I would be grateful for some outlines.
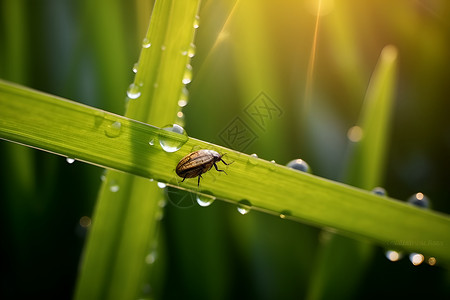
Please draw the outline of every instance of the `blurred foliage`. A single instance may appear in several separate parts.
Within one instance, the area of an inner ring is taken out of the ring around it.
[[[203,1],[196,41],[196,54],[192,62],[194,77],[188,88],[190,92],[189,102],[184,110],[186,129],[191,136],[227,146],[222,133],[238,116],[257,137],[244,149],[235,149],[283,164],[295,158],[302,158],[308,162],[316,175],[338,180],[344,171],[348,129],[357,123],[369,80],[381,50],[389,43],[397,47],[399,56],[398,85],[386,160],[384,187],[393,198],[405,199],[419,191],[430,197],[433,210],[450,213],[449,159],[450,139],[448,80],[450,72],[450,4],[447,0],[417,1],[322,1],[314,70],[311,85],[311,106],[305,106],[305,92],[315,24],[317,2],[310,0],[277,2],[256,0],[238,1]],[[137,58],[152,6],[148,1],[52,1],[2,0],[0,4],[0,78],[12,81],[120,114],[124,113],[125,92],[133,77],[131,69]],[[164,298],[218,299],[223,298],[298,299],[306,296],[318,248],[326,237],[319,229],[254,212],[241,217],[230,204],[215,201],[211,207],[205,208],[195,206],[188,209],[167,205],[160,238],[165,241],[158,257],[167,267],[161,274],[161,292]],[[0,181],[2,276],[0,298],[44,297],[63,299],[71,298],[86,232],[80,221],[83,216],[91,216],[102,172],[99,168],[79,163],[67,164],[63,158],[0,141]],[[378,248],[354,297],[448,298],[450,294],[450,275],[446,269],[427,265],[413,266],[406,256],[398,262],[390,262],[384,256],[384,249]],[[261,92],[265,93],[282,112],[260,127],[246,112],[246,108]],[[346,279],[344,275],[335,279],[337,284]]]

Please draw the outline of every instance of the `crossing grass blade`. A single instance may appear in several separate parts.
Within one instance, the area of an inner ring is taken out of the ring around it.
[[[394,90],[396,74],[397,49],[392,46],[386,46],[381,53],[379,61],[372,76],[364,101],[359,122],[349,134],[351,139],[349,153],[344,181],[349,184],[363,189],[370,190],[381,185],[383,176],[385,158],[387,150],[387,144],[391,114],[394,101]],[[327,242],[322,243],[316,258],[318,267],[313,274],[308,297],[312,299],[327,299],[331,297],[338,299],[347,299],[355,292],[371,261],[374,251],[373,245],[369,243],[356,241],[340,235],[328,234]],[[355,266],[349,270],[345,267],[351,264]]]
[[[150,174],[141,168],[140,177],[116,171],[109,171],[100,190],[93,225],[85,251],[85,255],[76,293],[76,299],[131,299],[151,296],[157,298],[158,285],[150,281],[154,265],[146,262],[146,257],[158,249],[158,230],[161,212],[165,200],[161,189],[157,187],[156,182],[149,181]],[[196,19],[200,1],[156,1],[149,28],[144,40],[134,82],[130,86],[127,92],[128,100],[126,117],[160,126],[174,122],[178,108],[177,103],[183,87],[182,79],[189,62],[189,56],[181,54],[183,49],[187,49],[193,42],[195,29],[193,25]],[[153,154],[147,152],[145,148],[152,148],[149,142],[158,138],[154,127],[143,137],[140,131],[129,130],[132,123],[116,120],[104,124],[104,136],[115,141],[115,147],[120,148],[126,144],[127,151],[122,153],[122,159],[132,161],[136,166]],[[111,152],[108,145],[104,153]],[[147,162],[142,166],[147,166],[153,162]],[[104,122],[99,120],[97,126]],[[140,146],[134,145],[137,140]],[[153,287],[150,293],[148,286]]]

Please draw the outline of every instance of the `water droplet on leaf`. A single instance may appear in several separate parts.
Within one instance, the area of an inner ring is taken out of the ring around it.
[[[407,201],[409,203],[415,206],[417,206],[421,208],[428,208],[430,207],[430,203],[429,198],[422,193],[419,192],[411,196]]]
[[[237,209],[240,214],[244,215],[248,213],[251,209],[252,206],[250,202],[249,201],[244,199],[244,200],[239,201],[238,204]]]
[[[192,43],[191,43],[188,51],[187,52],[188,57],[190,57],[191,58],[195,56],[196,48],[196,46]]]
[[[187,101],[183,99],[180,99],[178,102],[178,106],[181,107],[183,107],[187,105]]]
[[[139,85],[132,83],[129,87],[127,91],[127,94],[128,98],[132,99],[136,99],[140,97],[141,95],[140,89]]]
[[[185,72],[183,76],[182,83],[186,85],[187,84],[189,84],[192,80],[192,67],[189,63],[186,67],[186,68]]]
[[[108,125],[106,129],[105,128],[105,133],[107,137],[114,138],[118,137],[121,133],[121,123],[117,121],[115,121]]]
[[[258,155],[256,154],[251,154],[249,158],[248,159],[248,163],[252,164],[253,165],[257,165],[258,163]]]
[[[197,29],[199,26],[199,16],[196,16],[193,24],[193,28]]]
[[[135,73],[136,74],[138,70],[138,63],[135,63],[133,66],[132,70],[134,74]]]
[[[176,152],[187,142],[189,138],[186,132],[182,126],[175,124],[169,125],[164,127],[159,130],[159,140],[160,144],[164,151],[169,152]]]
[[[283,219],[287,218],[287,217],[291,216],[291,212],[288,210],[284,210],[280,212],[280,218]]]
[[[197,194],[196,198],[197,202],[200,206],[205,207],[209,206],[214,202],[216,198],[214,196],[204,195]]]
[[[381,187],[376,187],[372,190],[372,194],[373,193],[380,196],[387,196],[387,193],[385,189]]]
[[[145,48],[150,48],[151,44],[149,40],[146,38],[144,38],[142,43],[142,47]]]
[[[308,173],[311,173],[311,170],[309,166],[304,160],[300,159],[296,159],[287,163],[287,167],[300,171]]]
[[[185,120],[184,113],[180,111],[178,112],[177,113],[177,117],[175,123],[180,126],[184,126]]]
[[[120,187],[116,181],[114,180],[113,179],[109,185],[109,188],[111,192],[115,192],[114,193],[119,191]]]
[[[272,163],[269,165],[269,169],[273,171],[275,169],[276,165],[276,161],[274,160],[269,161]]]

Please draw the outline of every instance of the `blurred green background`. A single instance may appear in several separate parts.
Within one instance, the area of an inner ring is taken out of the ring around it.
[[[241,1],[211,0],[202,3],[193,60],[193,81],[188,85],[189,101],[183,110],[185,127],[190,136],[225,146],[229,142],[220,135],[238,117],[254,133],[254,140],[237,150],[283,164],[295,158],[305,159],[316,175],[340,181],[344,171],[348,146],[347,131],[357,122],[370,77],[383,47],[390,44],[398,48],[399,62],[396,98],[390,135],[384,186],[392,198],[405,199],[417,192],[422,192],[430,198],[434,210],[450,214],[450,123],[449,119],[450,41],[450,4],[447,0],[355,1],[322,1],[313,77],[307,78],[316,22],[317,0],[284,1],[253,0]],[[168,202],[160,233],[161,245],[157,255],[152,290],[157,297],[175,299],[183,298],[202,299],[252,298],[265,299],[301,299],[307,296],[319,246],[328,238],[319,229],[256,212],[241,216],[232,205],[219,201],[206,208],[195,206],[180,207]],[[120,114],[124,114],[126,90],[133,79],[132,65],[137,61],[153,5],[152,1],[60,0],[2,0],[0,8],[0,78]],[[34,297],[68,299],[72,296],[87,231],[85,215],[91,218],[103,169],[77,162],[70,164],[61,157],[0,141],[1,269],[0,297],[4,299]],[[384,249],[377,247],[375,256],[348,298],[365,298],[372,296],[387,298],[429,298],[442,299],[450,297],[450,274],[443,267],[425,264],[413,266],[406,256],[396,263],[385,259]],[[245,112],[262,91],[281,111],[259,125]],[[339,285],[348,270],[333,283]]]

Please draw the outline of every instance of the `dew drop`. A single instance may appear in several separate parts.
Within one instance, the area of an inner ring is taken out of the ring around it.
[[[152,139],[149,141],[149,145],[152,146],[153,146],[155,142],[154,143],[154,139]]]
[[[287,163],[287,167],[300,171],[308,173],[311,173],[311,171],[310,167],[304,160],[300,159],[296,159]]]
[[[429,198],[422,193],[420,192],[411,196],[407,201],[409,203],[415,206],[417,206],[421,208],[428,208],[430,207]]]
[[[186,143],[189,138],[186,132],[182,126],[175,124],[169,125],[164,127],[159,130],[159,140],[160,144],[164,151],[169,152],[173,152],[177,151]]]
[[[185,86],[183,86],[182,91],[181,91],[178,103],[179,106],[182,107],[186,106],[188,101],[189,92]]]
[[[199,26],[199,16],[196,16],[193,24],[193,28],[197,29]]]
[[[121,123],[117,121],[114,122],[110,124],[109,124],[105,130],[106,137],[107,136],[111,138],[115,138],[118,137],[121,133]]]
[[[166,184],[162,182],[158,182],[157,185],[159,188],[164,189],[166,186]]]
[[[391,261],[394,262],[400,260],[403,256],[404,255],[400,252],[393,250],[387,250],[385,253],[386,258]]]
[[[214,196],[204,195],[197,194],[196,199],[197,202],[200,206],[205,207],[209,206],[214,202],[216,198]]]
[[[72,164],[76,161],[74,160],[76,159],[67,157],[66,160],[67,163]]]
[[[185,122],[184,113],[180,111],[178,112],[177,113],[177,117],[175,123],[180,126],[184,126]]]
[[[184,56],[186,56],[188,53],[188,51],[186,50],[182,51],[181,50],[181,55]]]
[[[250,202],[249,201],[244,199],[244,200],[239,201],[238,204],[237,209],[240,214],[244,215],[248,213],[251,209],[252,206]]]
[[[258,163],[258,155],[254,153],[255,154],[251,154],[248,159],[248,163],[250,163],[252,165],[257,165]]]
[[[387,196],[387,193],[385,189],[381,187],[376,187],[372,190],[372,194],[373,193],[380,196]]]
[[[290,216],[291,216],[291,212],[288,210],[285,210],[281,211],[279,216],[280,216],[281,219],[285,219]]]
[[[128,98],[132,99],[136,99],[140,97],[141,95],[140,89],[139,85],[132,83],[129,87],[127,91],[127,94]]]
[[[187,52],[188,57],[192,58],[193,57],[194,57],[196,52],[196,48],[195,44],[191,43],[189,48]]]
[[[132,70],[134,74],[135,73],[136,74],[138,70],[138,63],[135,63],[133,66]]]
[[[424,260],[424,256],[422,254],[418,253],[412,253],[409,255],[409,259],[414,266],[417,266],[421,264]]]
[[[150,41],[146,38],[144,38],[142,43],[142,47],[145,48],[150,48],[151,46],[151,45]]]
[[[178,106],[181,107],[185,107],[187,105],[187,101],[184,99],[180,99],[178,102]]]
[[[189,84],[192,80],[192,67],[189,63],[188,65],[187,63],[185,72],[183,76],[182,83],[186,85],[187,84]]]
[[[112,192],[114,192],[114,193],[119,191],[120,187],[116,181],[114,180],[112,180],[109,186],[109,190]]]
[[[166,50],[166,46],[164,45],[161,46],[161,51],[165,51]]]
[[[272,163],[269,165],[269,169],[273,171],[275,169],[276,165],[276,161],[274,160],[269,161]]]

